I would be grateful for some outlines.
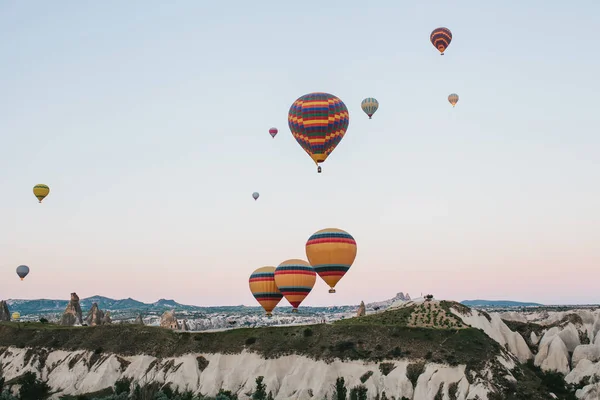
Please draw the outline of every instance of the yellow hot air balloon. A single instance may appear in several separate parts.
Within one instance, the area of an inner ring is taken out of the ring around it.
[[[20,313],[18,312],[13,312],[12,315],[12,319],[14,320],[18,320],[20,317]]]
[[[348,233],[342,230],[334,228],[328,228],[317,231],[309,238],[306,244],[306,254],[309,261],[317,273],[330,287],[329,293],[336,293],[334,287],[350,268],[354,261],[357,253],[357,247],[354,238]]]
[[[50,190],[48,186],[44,184],[38,184],[34,186],[33,191],[34,194],[39,201],[40,204],[44,198],[48,195]]]
[[[275,282],[279,290],[286,299],[291,304],[293,308],[292,312],[298,312],[298,307],[311,291],[316,281],[316,273],[312,266],[307,261],[296,259],[289,259],[281,263],[276,269],[274,274]]]
[[[274,275],[276,268],[271,266],[267,266],[256,269],[251,275],[249,279],[249,284],[250,290],[255,298],[264,309],[267,316],[271,316],[273,310],[281,300],[283,296],[275,283]]]

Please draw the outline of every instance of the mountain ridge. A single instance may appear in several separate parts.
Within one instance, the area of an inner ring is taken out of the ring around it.
[[[474,300],[464,300],[459,303],[471,307],[529,307],[544,306],[544,304],[532,302],[524,302],[508,300],[489,300],[478,299]]]

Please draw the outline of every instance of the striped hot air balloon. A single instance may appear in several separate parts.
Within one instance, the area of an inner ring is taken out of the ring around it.
[[[291,259],[283,262],[277,267],[274,274],[275,282],[282,295],[286,298],[293,308],[292,312],[298,312],[298,307],[311,291],[316,281],[316,275],[315,270],[311,267],[309,263],[303,260],[295,259]]]
[[[432,31],[430,36],[430,40],[434,47],[436,47],[443,56],[444,52],[450,44],[452,39],[452,34],[449,29],[444,27],[440,27]]]
[[[459,100],[459,96],[457,94],[453,93],[448,96],[448,100],[451,104],[454,107],[458,101]]]
[[[295,101],[290,108],[288,116],[288,124],[293,136],[304,150],[309,154],[318,167],[318,173],[322,172],[319,164],[323,163],[340,142],[344,136],[349,125],[349,113],[345,104],[337,97],[328,93],[317,92],[303,95]]]
[[[249,279],[249,288],[255,298],[266,312],[266,316],[271,316],[273,310],[281,300],[283,296],[275,283],[274,275],[276,268],[271,266],[267,266],[256,269],[251,275]]]
[[[33,192],[35,196],[39,201],[40,204],[44,198],[48,195],[50,190],[48,186],[44,184],[38,184],[34,186],[33,191]]]
[[[317,273],[330,287],[329,293],[336,293],[334,288],[339,281],[346,273],[354,262],[357,252],[357,247],[354,238],[348,233],[342,230],[335,228],[328,228],[317,231],[309,238],[306,244],[306,254],[309,261]]]
[[[361,103],[361,108],[369,117],[370,120],[372,116],[377,110],[379,105],[378,101],[374,98],[365,98]]]
[[[269,129],[269,133],[272,137],[273,138],[277,135],[278,131],[278,129],[274,127],[273,127]]]
[[[18,312],[13,312],[12,315],[12,319],[15,320],[15,321],[20,319],[20,313]]]

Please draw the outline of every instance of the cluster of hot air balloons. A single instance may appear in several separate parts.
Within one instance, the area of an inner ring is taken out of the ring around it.
[[[356,241],[348,232],[335,228],[326,228],[318,231],[311,235],[305,245],[305,249],[308,262],[300,259],[289,259],[282,262],[277,267],[267,266],[259,268],[252,272],[249,279],[249,288],[253,295],[269,316],[284,296],[293,308],[291,312],[297,312],[299,306],[312,290],[316,281],[317,273],[330,288],[328,293],[335,293],[335,286],[347,272],[354,262],[357,251]]]

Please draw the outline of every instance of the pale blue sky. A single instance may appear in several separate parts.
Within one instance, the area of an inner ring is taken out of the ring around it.
[[[91,1],[0,1],[0,298],[67,298],[71,290],[83,297],[96,294],[149,301],[164,297],[199,305],[254,304],[246,279],[255,268],[305,256],[304,243],[315,230],[333,226],[349,231],[359,243],[356,262],[331,296],[320,278],[304,305],[355,303],[392,297],[397,291],[428,292],[447,299],[497,298],[558,303],[599,302],[597,283],[600,275],[600,141],[598,23],[600,4],[596,1],[435,1],[321,2]],[[313,163],[291,136],[287,123],[287,110],[297,97],[316,90],[338,95],[350,109],[350,125],[345,138],[317,174]],[[440,25],[451,29],[455,38],[442,58],[429,41],[429,33]],[[377,97],[381,106],[371,121],[359,107],[363,97]],[[41,206],[32,195],[33,185],[46,182],[52,191]],[[13,270],[20,264],[30,265],[32,273],[21,283]],[[446,99],[453,91],[461,97],[454,110]],[[280,128],[275,140],[267,133],[271,125]],[[251,196],[254,190],[262,195],[256,203]]]

